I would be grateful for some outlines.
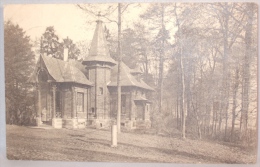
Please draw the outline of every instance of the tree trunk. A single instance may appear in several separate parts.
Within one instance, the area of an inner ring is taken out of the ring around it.
[[[231,136],[231,141],[235,140],[234,139],[234,134],[235,122],[236,116],[237,100],[237,94],[239,83],[239,70],[237,66],[235,74],[235,83],[233,87],[233,98],[232,113],[232,121]]]
[[[248,113],[249,103],[249,98],[250,78],[250,64],[251,60],[252,36],[252,29],[253,13],[254,3],[247,3],[247,6],[246,11],[248,12],[247,19],[247,23],[245,29],[245,54],[244,58],[243,71],[242,86],[243,86],[241,111],[241,131],[240,138],[244,136],[247,136]]]
[[[163,77],[164,67],[164,63],[165,51],[164,53],[165,46],[165,42],[164,31],[165,27],[164,22],[164,4],[161,4],[161,9],[162,7],[161,14],[161,27],[163,32],[162,39],[162,45],[160,49],[159,66],[159,74],[158,83],[159,99],[159,112],[163,111],[162,110],[162,97],[163,97],[162,93]]]
[[[121,47],[121,3],[118,3],[118,66],[117,83],[117,94],[118,92],[117,97],[117,132],[120,133],[121,131],[121,83],[120,79],[121,81],[121,75],[120,77],[121,71],[121,57],[122,59],[121,52],[122,52]]]
[[[180,59],[181,63],[180,62],[181,66],[181,74],[182,78],[181,76],[182,80],[182,108],[183,106],[182,111],[182,138],[185,139],[186,137],[186,118],[185,120],[186,114],[185,95],[185,84],[184,73],[183,58],[182,51],[182,47],[181,50],[181,55],[180,53],[181,57]]]
[[[226,2],[224,6],[224,12],[223,10],[224,18],[223,16],[224,21],[222,29],[223,33],[223,61],[222,79],[222,83],[221,102],[221,107],[219,115],[219,122],[218,129],[220,133],[221,131],[223,115],[223,114],[227,115],[228,110],[227,105],[229,97],[227,92],[229,88],[228,87],[228,67],[229,55],[228,42],[229,22],[228,5]]]
[[[185,139],[186,137],[186,118],[185,120],[186,115],[185,94],[185,80],[184,76],[185,77],[184,73],[185,69],[184,71],[183,58],[183,50],[182,46],[183,47],[182,41],[181,37],[182,39],[182,30],[181,30],[179,21],[177,16],[176,9],[176,2],[175,5],[175,12],[176,22],[178,29],[178,30],[180,33],[180,40],[179,38],[180,46],[180,60],[181,76],[181,89],[182,87],[181,94],[181,104],[180,104],[182,108],[181,109],[182,115],[181,113],[182,120],[181,118],[182,128],[182,138]]]
[[[176,121],[177,129],[179,129],[179,101],[178,103],[179,100],[177,95],[176,106]]]

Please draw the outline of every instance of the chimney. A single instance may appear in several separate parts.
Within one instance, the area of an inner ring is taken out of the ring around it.
[[[64,55],[63,59],[64,61],[68,61],[68,48],[66,47],[64,47]]]

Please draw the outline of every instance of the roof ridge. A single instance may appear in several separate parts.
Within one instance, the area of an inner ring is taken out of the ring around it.
[[[69,62],[58,59],[51,57],[49,57],[43,56],[43,63],[44,63],[46,67],[48,72],[56,82],[71,82],[78,83],[86,85],[92,85],[92,82],[91,82],[87,79],[85,75],[75,64],[75,67],[71,61],[71,63]]]

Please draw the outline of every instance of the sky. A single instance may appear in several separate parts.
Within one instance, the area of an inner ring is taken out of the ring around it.
[[[90,17],[84,12],[80,9],[74,4],[17,4],[13,5],[8,5],[4,6],[4,21],[10,20],[14,23],[18,24],[31,38],[33,40],[40,37],[48,26],[54,26],[57,35],[62,39],[68,37],[74,41],[74,42],[86,40],[89,41],[91,40],[94,32],[96,18]],[[132,23],[138,20],[138,15],[142,12],[144,8],[137,7],[133,7],[123,15],[122,20],[127,20],[121,25],[125,27],[130,27]],[[105,25],[110,29],[111,33],[116,33],[117,29],[117,25],[114,23],[110,23],[109,24],[107,20],[103,20]],[[115,13],[116,15],[117,11],[116,9]],[[91,20],[91,23],[88,22]]]

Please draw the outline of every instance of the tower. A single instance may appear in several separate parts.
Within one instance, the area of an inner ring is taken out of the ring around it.
[[[90,81],[94,83],[93,87],[91,88],[90,95],[90,104],[91,108],[90,109],[94,119],[96,120],[96,124],[101,126],[105,123],[104,121],[110,118],[110,104],[109,93],[107,85],[110,81],[111,73],[111,69],[116,63],[110,56],[109,51],[107,46],[107,42],[104,35],[104,32],[101,19],[95,22],[97,22],[94,34],[89,52],[89,56],[84,59],[82,63],[84,64],[87,70],[87,74],[86,75]]]

